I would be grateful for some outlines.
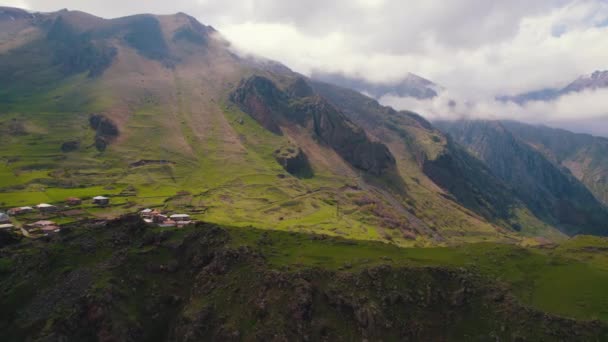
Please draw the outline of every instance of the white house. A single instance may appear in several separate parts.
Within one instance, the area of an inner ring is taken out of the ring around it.
[[[12,224],[8,224],[9,223],[5,224],[0,224],[0,230],[11,230],[15,228],[16,227]]]
[[[104,205],[108,205],[110,201],[110,199],[106,197],[102,196],[97,196],[93,198],[93,204],[104,206]]]
[[[190,216],[186,214],[175,214],[170,216],[170,219],[176,222],[189,222],[190,220]]]
[[[36,206],[36,210],[37,209],[42,212],[52,212],[57,210],[57,207],[53,205],[45,203],[41,203]]]
[[[10,219],[8,215],[6,213],[0,212],[0,223],[10,223]]]

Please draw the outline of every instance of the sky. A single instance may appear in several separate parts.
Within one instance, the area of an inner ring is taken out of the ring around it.
[[[314,0],[300,1],[270,0],[149,0],[143,1],[89,0],[0,0],[1,4],[41,11],[54,11],[62,8],[77,9],[108,18],[144,12],[162,14],[185,12],[220,31],[240,52],[259,55],[282,62],[294,70],[306,74],[318,70],[356,75],[373,82],[388,83],[397,81],[409,72],[422,76],[442,86],[446,91],[436,99],[423,101],[387,96],[380,101],[400,109],[413,109],[430,118],[451,118],[457,116],[505,118],[544,122],[608,119],[608,92],[600,90],[571,95],[550,102],[534,103],[522,106],[494,101],[496,95],[511,95],[547,87],[562,87],[582,75],[608,68],[608,0],[450,0]],[[455,99],[458,107],[447,105]]]

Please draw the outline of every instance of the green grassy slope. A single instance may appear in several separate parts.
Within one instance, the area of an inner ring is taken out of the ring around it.
[[[124,340],[184,340],[201,338],[263,340],[276,336],[291,340],[310,339],[349,340],[363,338],[389,340],[417,339],[434,340],[485,340],[489,335],[508,340],[520,338],[535,340],[599,340],[606,338],[608,317],[603,289],[608,283],[606,239],[581,237],[552,249],[528,249],[498,244],[472,244],[462,248],[401,248],[380,243],[356,241],[314,235],[238,228],[221,228],[207,224],[180,229],[147,228],[135,218],[126,218],[103,226],[81,223],[73,225],[54,238],[0,248],[0,335],[4,340],[72,338],[83,341],[106,337]],[[42,268],[47,272],[30,272]]]

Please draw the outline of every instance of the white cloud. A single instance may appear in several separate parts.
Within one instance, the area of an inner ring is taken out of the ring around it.
[[[510,102],[504,102],[493,100],[484,100],[477,102],[471,102],[465,99],[457,97],[447,91],[432,99],[422,100],[411,98],[402,98],[390,95],[381,98],[380,102],[398,109],[415,111],[431,120],[472,119],[483,119],[496,120],[503,119],[516,120],[536,124],[549,124],[561,127],[568,127],[581,131],[587,131],[604,135],[608,135],[608,89],[604,88],[575,93],[571,93],[551,101],[534,101],[521,105]]]

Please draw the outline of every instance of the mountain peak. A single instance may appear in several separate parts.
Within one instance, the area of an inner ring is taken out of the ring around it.
[[[563,91],[567,93],[570,92],[576,92],[581,91],[587,89],[594,89],[608,87],[608,71],[600,71],[598,70],[589,75],[585,75],[580,77],[576,80],[565,87]]]

